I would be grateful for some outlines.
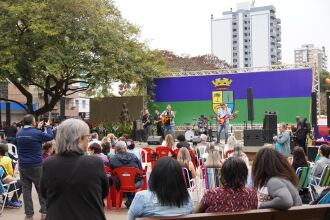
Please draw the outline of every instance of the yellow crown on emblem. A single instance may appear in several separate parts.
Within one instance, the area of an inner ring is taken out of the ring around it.
[[[225,87],[229,87],[231,85],[232,81],[231,79],[227,78],[218,78],[212,81],[212,82],[215,87],[222,87],[220,86]]]

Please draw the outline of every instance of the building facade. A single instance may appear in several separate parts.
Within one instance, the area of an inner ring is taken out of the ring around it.
[[[294,50],[294,54],[295,64],[310,64],[315,65],[317,71],[321,71],[322,69],[326,70],[327,68],[327,57],[325,49],[325,47],[319,48],[314,46],[314,44],[304,44],[299,48]]]
[[[234,68],[255,67],[264,67],[281,63],[282,56],[281,47],[281,20],[276,17],[276,10],[274,6],[254,7],[253,3],[247,2],[237,3],[237,11],[231,11],[233,10],[223,12],[223,17],[218,19],[211,18],[211,53],[219,58],[219,59],[224,60]]]

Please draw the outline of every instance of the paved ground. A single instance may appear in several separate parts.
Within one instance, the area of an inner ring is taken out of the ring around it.
[[[24,214],[24,209],[23,207],[19,209],[5,209],[3,214],[1,218],[0,216],[0,220],[24,220],[25,215]],[[105,211],[106,215],[106,218],[110,220],[126,220],[127,218],[127,213],[128,209],[123,207],[120,212],[118,212],[113,209],[110,211]],[[33,197],[34,207],[35,213],[34,220],[38,220],[40,219],[40,215],[38,212],[39,208],[40,208],[36,192],[34,189],[33,193]],[[22,199],[22,198],[23,197],[19,198]]]

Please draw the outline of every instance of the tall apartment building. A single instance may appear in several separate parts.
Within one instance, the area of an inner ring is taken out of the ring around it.
[[[295,49],[294,52],[295,64],[315,64],[316,66],[316,70],[319,71],[323,69],[327,70],[327,56],[325,51],[325,47],[319,48],[315,47],[314,44],[305,44],[300,47],[302,48]]]
[[[223,12],[223,17],[219,19],[213,19],[213,15],[211,18],[211,46],[212,54],[216,56],[220,59],[224,60],[234,68],[255,67],[263,67],[281,63],[281,20],[276,17],[276,10],[274,6],[255,7],[253,3],[247,2],[237,3],[237,11],[231,11],[233,10]]]

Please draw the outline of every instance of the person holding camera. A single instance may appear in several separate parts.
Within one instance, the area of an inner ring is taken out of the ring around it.
[[[41,176],[42,162],[42,143],[50,141],[54,138],[53,132],[49,122],[42,121],[37,124],[34,116],[30,114],[24,116],[23,121],[24,127],[17,133],[16,137],[18,154],[19,164],[19,170],[22,183],[23,191],[24,208],[25,210],[26,220],[33,219],[34,212],[31,191],[32,193],[32,183],[34,184],[38,194],[40,206],[41,206],[40,211],[43,220],[46,218],[46,201],[42,197],[40,193],[39,186]],[[45,131],[39,130],[44,126]]]

